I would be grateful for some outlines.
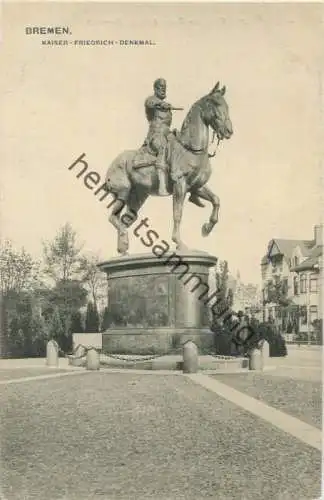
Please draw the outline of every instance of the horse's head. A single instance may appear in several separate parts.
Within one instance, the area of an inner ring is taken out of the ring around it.
[[[233,132],[232,124],[229,115],[228,105],[224,97],[226,89],[225,86],[219,89],[219,81],[217,83],[210,93],[201,99],[200,104],[202,118],[206,125],[211,127],[215,132],[219,140],[228,139],[232,136]]]

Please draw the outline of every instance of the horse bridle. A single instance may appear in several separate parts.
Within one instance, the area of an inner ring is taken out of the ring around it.
[[[204,154],[206,153],[206,149],[201,149],[203,148],[197,149],[196,149],[182,142],[179,137],[176,137],[179,143],[188,151],[194,154]],[[222,140],[219,136],[218,138],[216,148],[214,152],[215,153],[208,153],[208,157],[211,158],[213,158],[216,154],[216,152],[221,140]],[[216,132],[213,128],[213,134],[211,144],[213,144],[215,139],[216,133]]]

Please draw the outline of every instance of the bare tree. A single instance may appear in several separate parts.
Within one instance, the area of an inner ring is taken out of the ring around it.
[[[77,235],[70,224],[66,223],[63,227],[60,228],[56,236],[52,242],[47,242],[43,243],[45,269],[44,267],[44,273],[53,279],[56,283],[71,280],[79,276],[81,259],[82,259],[81,253],[82,245],[77,244]]]
[[[40,266],[38,262],[32,258],[30,254],[26,252],[24,248],[18,250],[14,249],[11,241],[6,240],[0,244],[0,292],[5,295],[13,291],[18,293],[32,289],[36,285],[39,275],[39,270]]]
[[[97,255],[88,255],[82,257],[80,263],[81,280],[88,290],[91,296],[91,299],[95,307],[97,308],[99,299],[103,298],[107,292],[107,282],[105,274],[98,268],[99,258]]]

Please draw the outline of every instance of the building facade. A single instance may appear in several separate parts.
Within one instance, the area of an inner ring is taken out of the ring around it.
[[[288,340],[292,340],[298,336],[307,340],[312,340],[315,322],[322,318],[323,312],[323,265],[323,224],[314,227],[314,237],[310,240],[299,240],[273,239],[269,242],[267,252],[261,263],[263,311],[263,319],[277,324],[283,333],[287,335]]]
[[[247,284],[242,282],[239,271],[237,272],[236,279],[232,279],[231,285],[233,292],[233,310],[237,312],[241,311],[250,316],[250,314],[259,319],[259,314],[262,309],[261,296],[260,289],[258,285],[250,283]]]

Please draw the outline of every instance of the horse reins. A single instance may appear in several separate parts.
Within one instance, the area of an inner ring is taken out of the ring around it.
[[[188,151],[194,154],[202,154],[206,153],[206,150],[204,149],[195,149],[186,144],[182,142],[178,136],[176,136],[176,138],[181,145]],[[216,151],[220,143],[221,139],[219,137],[217,141],[216,149],[213,154],[208,153],[208,157],[211,158],[215,156],[216,155]],[[213,130],[213,134],[211,144],[213,144],[215,139],[216,132],[217,131]]]
[[[208,153],[208,157],[211,158],[215,156],[216,155],[216,151],[220,143],[221,139],[218,137],[216,148],[214,152],[215,153],[209,154]],[[213,134],[211,144],[213,144],[215,139],[216,132],[217,131],[213,130]]]

